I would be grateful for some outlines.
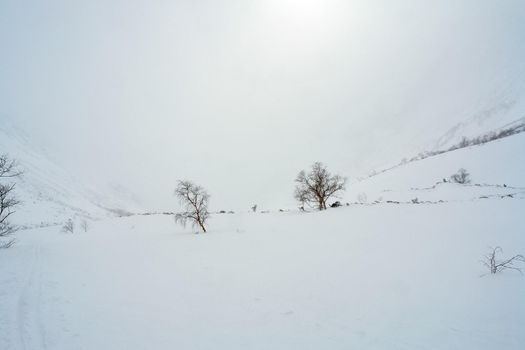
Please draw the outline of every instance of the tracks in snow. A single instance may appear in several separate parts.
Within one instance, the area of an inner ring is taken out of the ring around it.
[[[40,256],[41,258],[41,246],[35,246],[32,250],[32,259],[26,280],[19,295],[18,306],[17,325],[21,348],[25,350],[47,350],[45,331],[41,315],[42,293],[42,274]]]

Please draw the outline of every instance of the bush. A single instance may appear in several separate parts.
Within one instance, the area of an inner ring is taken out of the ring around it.
[[[72,219],[68,219],[65,223],[62,228],[62,232],[67,233],[74,233],[75,226],[73,221]]]
[[[489,270],[491,274],[496,274],[501,272],[507,269],[515,270],[522,273],[521,269],[515,266],[517,262],[518,263],[524,263],[525,259],[523,255],[516,255],[510,258],[506,259],[499,260],[496,256],[498,252],[503,253],[502,248],[498,246],[499,247],[491,248],[491,253],[485,256],[482,262]]]
[[[470,175],[466,169],[460,168],[457,173],[452,175],[451,177],[451,181],[461,184],[468,184],[471,182],[470,177]]]

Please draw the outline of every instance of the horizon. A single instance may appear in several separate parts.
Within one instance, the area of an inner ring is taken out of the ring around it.
[[[299,171],[320,160],[335,172],[354,178],[432,148],[439,137],[474,116],[493,113],[492,119],[523,118],[525,78],[525,40],[519,40],[525,28],[521,13],[525,13],[524,2],[452,1],[428,4],[410,0],[376,3],[332,0],[240,1],[231,0],[223,2],[110,2],[31,2],[6,1],[0,5],[0,44],[5,54],[1,57],[0,120],[11,120],[26,131],[35,145],[42,145],[58,163],[84,182],[97,187],[115,182],[134,191],[149,208],[177,206],[172,195],[177,179],[190,179],[203,186],[226,208],[247,208],[255,203],[272,207],[292,205],[293,180]]]

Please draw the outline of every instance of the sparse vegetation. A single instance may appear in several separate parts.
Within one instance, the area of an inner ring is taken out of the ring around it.
[[[73,234],[74,232],[75,227],[74,223],[72,219],[68,219],[64,224],[62,227],[62,232],[65,233],[69,233]]]
[[[295,181],[297,183],[294,195],[296,200],[300,203],[303,209],[305,204],[314,207],[314,206],[319,210],[323,210],[327,209],[327,201],[332,197],[336,197],[338,193],[345,190],[346,178],[336,175],[332,175],[322,163],[317,162],[312,165],[311,171],[307,174],[304,170],[299,173]]]
[[[450,179],[451,179],[452,182],[455,182],[461,184],[467,184],[471,182],[470,179],[470,175],[466,169],[460,168],[457,173],[453,174]]]
[[[175,221],[185,226],[189,221],[195,227],[200,227],[203,232],[207,232],[205,225],[209,217],[208,204],[210,196],[205,189],[200,186],[196,185],[190,181],[179,181],[175,193],[184,209],[184,212],[175,214]]]
[[[87,220],[86,221],[85,219],[81,221],[80,225],[81,229],[85,232],[87,232],[89,228],[89,224]]]
[[[496,140],[506,137],[525,132],[525,121],[523,117],[521,120],[510,127],[487,133],[477,137],[471,138],[464,137],[456,144],[441,150],[427,151],[421,152],[414,156],[408,159],[404,158],[396,165],[383,169],[379,171],[373,170],[368,173],[367,177],[372,177],[390,170],[407,163],[424,159],[437,155],[463,148],[471,146],[484,144]]]
[[[14,213],[14,209],[20,202],[12,195],[15,187],[15,183],[0,183],[0,248],[9,248],[13,246],[15,242],[15,239],[9,237],[19,229],[15,226],[9,221],[10,216]],[[17,177],[21,175],[21,171],[19,171],[16,161],[11,159],[6,155],[0,155],[0,179],[13,178]]]
[[[494,248],[491,248],[491,252],[485,256],[482,262],[484,266],[488,268],[491,274],[496,274],[508,269],[516,270],[522,274],[521,268],[517,267],[516,264],[521,263],[525,263],[525,257],[522,255],[516,255],[506,259],[498,259],[496,255],[499,253],[504,253],[501,247],[498,246]]]

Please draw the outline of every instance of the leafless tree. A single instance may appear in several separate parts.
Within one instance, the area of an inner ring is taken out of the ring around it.
[[[81,228],[84,232],[87,232],[89,228],[89,224],[87,220],[83,219],[85,220],[82,220],[80,224]]]
[[[6,238],[16,232],[18,228],[10,223],[9,218],[14,212],[14,207],[20,203],[13,195],[15,184],[13,183],[0,183],[0,238]],[[6,155],[0,155],[0,179],[13,178],[17,177],[21,175],[21,171],[19,171],[16,161],[11,159]],[[0,248],[9,248],[15,243],[15,239],[0,240]]]
[[[332,197],[337,197],[338,193],[345,190],[346,178],[336,175],[332,175],[322,163],[317,162],[312,165],[311,171],[307,174],[304,170],[299,173],[295,181],[297,183],[294,195],[296,200],[300,202],[302,207],[306,204],[310,206],[315,206],[318,210],[323,210],[327,208],[327,201]]]
[[[516,270],[522,273],[521,269],[515,266],[516,263],[525,263],[525,259],[523,255],[516,255],[512,257],[507,259],[499,260],[496,256],[498,252],[503,254],[502,248],[498,246],[499,247],[491,248],[491,253],[485,256],[482,262],[489,270],[491,274],[495,274],[503,271],[504,270],[509,269]]]
[[[466,169],[460,168],[457,173],[452,175],[451,178],[452,181],[461,184],[466,184],[470,183],[470,175],[467,171]]]
[[[22,173],[18,168],[18,164],[15,160],[9,159],[8,155],[3,154],[5,155],[0,155],[0,178],[12,178],[20,176]]]
[[[65,223],[62,228],[62,232],[67,233],[74,233],[74,223],[72,219],[68,219]]]
[[[189,220],[194,227],[200,227],[205,232],[207,232],[205,227],[207,219],[209,218],[208,204],[210,196],[205,189],[200,186],[196,185],[190,181],[179,181],[176,189],[175,190],[175,195],[179,198],[180,204],[184,207],[184,212],[175,215],[175,221],[185,226]]]

